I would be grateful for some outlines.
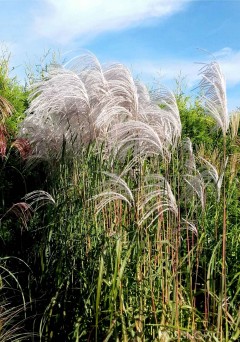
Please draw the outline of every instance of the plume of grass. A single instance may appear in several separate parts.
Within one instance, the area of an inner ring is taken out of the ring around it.
[[[19,202],[12,205],[5,213],[0,219],[0,223],[6,217],[10,214],[14,214],[21,222],[23,227],[27,230],[28,228],[28,223],[31,219],[33,215],[34,211],[35,212],[41,207],[49,203],[55,204],[55,202],[53,198],[49,193],[42,190],[37,190],[26,194],[24,198],[26,200],[23,202]]]
[[[35,212],[37,210],[44,205],[48,203],[50,203],[55,204],[55,200],[53,198],[48,192],[41,190],[36,190],[26,194],[24,198],[27,203],[29,202],[29,204],[30,208],[34,208]]]
[[[176,145],[178,141],[181,136],[182,126],[180,117],[179,110],[176,99],[176,97],[173,92],[168,89],[165,87],[161,86],[159,89],[153,92],[153,98],[154,102],[158,104],[161,108],[162,109],[161,114],[162,117],[166,123],[167,126],[171,126],[169,130],[171,135],[171,140],[172,144],[176,146]]]
[[[186,229],[192,232],[194,232],[192,233],[196,236],[198,236],[198,230],[195,224],[194,223],[189,221],[185,219],[182,219],[182,223],[181,227],[182,229]]]
[[[240,113],[239,111],[235,111],[231,113],[230,118],[231,135],[232,139],[235,139],[233,138],[238,137],[239,126],[240,122]]]
[[[96,214],[97,214],[104,208],[109,204],[114,201],[118,200],[126,202],[130,207],[135,204],[134,203],[134,197],[131,190],[130,189],[127,184],[123,179],[116,175],[111,173],[108,173],[104,172],[104,174],[110,179],[102,184],[103,192],[98,193],[97,195],[93,196],[92,200],[95,201],[96,205]]]
[[[139,201],[138,205],[138,209],[144,212],[139,222],[140,225],[144,223],[149,217],[153,217],[149,225],[150,227],[155,220],[162,216],[165,211],[171,211],[176,217],[178,214],[178,208],[176,200],[170,185],[166,179],[166,178],[160,175],[150,175],[146,177],[145,181],[147,184],[143,186],[144,192]]]
[[[204,65],[200,71],[200,75],[203,76],[199,86],[202,94],[201,100],[207,114],[209,115],[215,120],[218,127],[220,128],[225,136],[229,127],[229,115],[227,105],[226,88],[226,84],[225,79],[219,64],[215,61],[212,62]]]
[[[128,152],[133,148],[134,155],[148,156],[152,156],[154,154],[161,155],[166,158],[170,156],[163,144],[163,137],[160,137],[158,133],[154,128],[144,122],[132,120],[122,123],[116,124],[109,133],[108,143],[109,141],[111,148],[115,150],[115,154],[121,159],[124,159]]]
[[[6,99],[0,95],[0,122],[3,123],[4,123],[7,118],[12,115],[13,109],[14,109],[10,102]]]
[[[193,191],[193,193],[195,193],[200,201],[202,209],[203,210],[204,210],[206,202],[205,185],[204,179],[199,171],[197,171],[196,175],[192,175],[190,174],[185,176],[184,178],[189,187],[189,189]],[[191,196],[190,199],[191,201]]]
[[[138,102],[138,112],[132,115],[132,118],[114,125],[110,131],[108,140],[113,149],[119,152],[120,157],[126,154],[129,150],[133,149],[134,155],[139,154],[146,157],[155,154],[161,155],[164,159],[168,160],[170,157],[169,147],[174,146],[181,135],[181,123],[175,97],[171,92],[166,90],[161,92],[160,95],[148,96],[146,94],[146,90],[142,87],[140,90]],[[140,98],[140,94],[144,96],[144,101]]]
[[[49,68],[48,76],[43,80],[33,85],[30,97],[30,105],[26,113],[26,117],[22,125],[19,136],[28,138],[33,148],[33,155],[47,159],[51,155],[58,159],[60,155],[63,141],[65,141],[67,151],[71,151],[78,154],[83,145],[87,145],[91,142],[99,139],[107,142],[111,149],[124,150],[128,144],[130,149],[134,146],[137,152],[143,144],[144,153],[148,155],[152,149],[160,154],[165,154],[169,147],[175,144],[181,133],[181,123],[175,97],[171,92],[165,89],[151,97],[145,86],[134,80],[129,70],[121,64],[114,64],[102,67],[94,55],[89,54],[75,59],[63,67],[56,65]],[[130,126],[133,131],[132,136],[127,138],[128,131],[126,125]]]
[[[220,176],[216,167],[207,160],[205,158],[201,157],[201,161],[206,165],[206,169],[201,172],[201,174],[203,178],[206,182],[213,182],[216,188],[217,194],[217,200],[220,201],[221,191],[223,180],[224,175],[228,160],[228,158],[226,159],[225,164],[222,171],[221,170]]]
[[[17,138],[11,145],[12,148],[16,148],[19,152],[20,155],[22,159],[26,159],[30,156],[31,152],[31,147],[29,141],[25,139]]]
[[[190,138],[186,138],[182,143],[183,143],[183,151],[185,156],[186,154],[185,168],[186,166],[187,173],[196,173],[196,163],[195,156],[193,150],[192,142],[191,142]]]

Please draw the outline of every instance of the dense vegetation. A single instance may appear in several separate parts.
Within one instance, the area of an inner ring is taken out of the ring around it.
[[[163,87],[150,93],[144,85],[134,80],[128,70],[119,64],[102,67],[94,56],[88,55],[72,61],[66,66],[50,65],[40,80],[26,90],[8,75],[8,60],[5,55],[0,64],[0,166],[1,174],[0,235],[0,341],[238,341],[240,337],[240,248],[239,163],[240,159],[239,112],[228,114],[224,78],[218,64],[214,61],[203,67],[198,100],[192,100],[180,92],[176,95]]]

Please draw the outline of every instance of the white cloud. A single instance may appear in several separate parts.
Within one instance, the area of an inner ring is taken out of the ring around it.
[[[164,83],[165,81],[167,82],[176,79],[181,72],[182,77],[186,77],[186,81],[189,87],[193,86],[198,82],[199,78],[199,71],[202,65],[201,66],[200,62],[207,63],[214,59],[218,61],[220,65],[225,76],[226,82],[228,88],[232,88],[240,84],[240,74],[239,70],[240,66],[240,51],[235,51],[228,47],[222,49],[211,54],[207,53],[203,58],[199,58],[199,63],[189,59],[175,59],[173,58],[153,60],[139,60],[131,61],[131,65],[135,73],[138,73],[147,79],[158,78]]]
[[[56,40],[62,43],[66,43],[77,37],[85,37],[93,36],[106,31],[123,29],[147,20],[172,14],[182,9],[185,4],[192,0],[103,0],[44,0],[42,9],[35,14],[35,28],[40,35]]]

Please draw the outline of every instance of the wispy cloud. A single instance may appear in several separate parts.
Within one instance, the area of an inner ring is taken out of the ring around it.
[[[206,52],[203,58],[200,53],[198,61],[191,59],[177,59],[169,57],[168,59],[148,60],[132,60],[131,63],[132,68],[136,74],[142,75],[144,78],[149,79],[158,78],[162,83],[167,82],[176,79],[180,75],[186,78],[186,81],[189,87],[192,87],[198,81],[199,77],[199,70],[201,67],[201,63],[208,62],[214,59],[219,62],[225,76],[228,88],[236,87],[235,86],[240,84],[240,75],[239,71],[240,59],[240,51],[235,51],[228,47],[225,47],[215,52],[211,53]]]
[[[38,34],[48,38],[56,40],[60,43],[66,43],[78,37],[91,37],[104,32],[112,30],[118,30],[127,28],[153,18],[158,18],[170,15],[182,9],[190,0],[130,0],[67,0],[43,0],[41,11],[37,11],[35,15],[35,28]]]

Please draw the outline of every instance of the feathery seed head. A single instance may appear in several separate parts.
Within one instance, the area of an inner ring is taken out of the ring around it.
[[[202,78],[199,85],[202,95],[201,101],[209,116],[211,116],[216,122],[217,126],[221,128],[224,136],[229,128],[229,115],[227,107],[226,86],[225,79],[219,64],[215,61],[212,62],[204,65],[200,71]]]

